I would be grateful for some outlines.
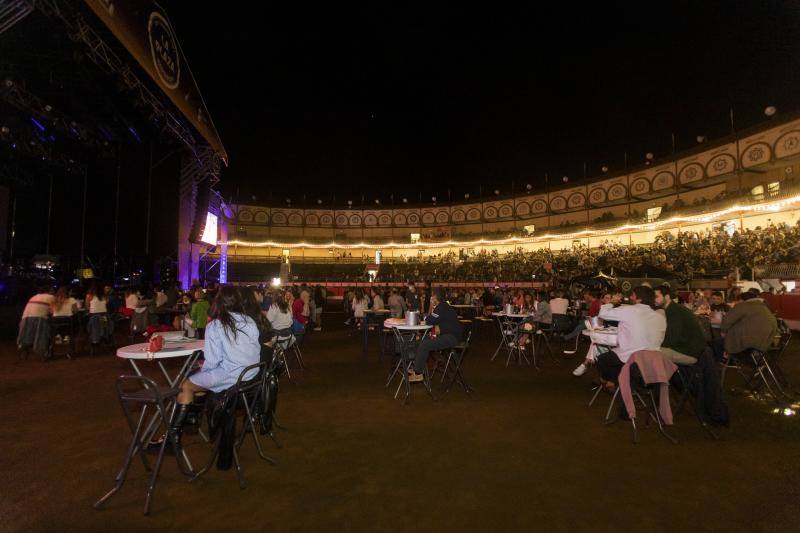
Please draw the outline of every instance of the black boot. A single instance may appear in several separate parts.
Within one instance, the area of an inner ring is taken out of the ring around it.
[[[175,452],[180,454],[182,448],[181,439],[183,427],[190,412],[191,406],[190,404],[177,404],[167,433],[167,437],[175,447]]]

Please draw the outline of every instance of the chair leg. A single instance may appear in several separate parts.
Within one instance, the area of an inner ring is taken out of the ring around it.
[[[602,385],[597,385],[594,390],[595,391],[588,405],[590,408],[596,400],[603,389]]]
[[[612,410],[614,406],[619,395],[619,386],[617,388],[612,396],[609,406],[604,419],[604,424],[611,424],[616,422],[617,418],[611,419]]]
[[[652,410],[650,416],[655,420],[662,435],[666,437],[668,440],[674,444],[678,443],[677,439],[668,434],[665,429],[662,421],[660,413],[659,408],[652,390],[648,390],[652,406]]]
[[[157,479],[162,464],[167,442],[169,439],[164,439],[161,445],[154,469],[151,474],[146,493],[144,509],[144,514],[149,515],[152,496],[154,492]]]
[[[125,481],[133,456],[136,452],[137,447],[141,449],[142,447],[139,443],[142,426],[145,416],[145,408],[141,414],[126,455],[124,460],[123,465],[116,478],[116,483],[114,487],[94,504],[94,509],[101,509],[104,504],[115,494],[121,489]],[[149,466],[144,457],[141,457],[147,468]]]
[[[256,429],[253,423],[253,417],[249,406],[245,399],[244,404],[246,415],[246,424],[243,428],[243,432],[249,432],[252,436],[258,453],[261,458],[272,465],[276,464],[275,460],[271,458],[264,453],[257,435]]]

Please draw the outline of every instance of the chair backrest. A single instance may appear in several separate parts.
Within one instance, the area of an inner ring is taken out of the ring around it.
[[[235,386],[240,392],[247,392],[260,386],[260,383],[267,368],[267,362],[259,362],[245,367],[240,373]],[[246,378],[247,374],[256,369],[259,371],[254,376],[248,379]]]
[[[160,389],[154,380],[144,376],[134,375],[121,375],[116,379],[115,386],[118,397],[122,402],[126,393],[136,392],[144,390],[152,394],[153,401],[158,405],[160,409],[165,409],[165,399]],[[137,389],[131,389],[129,385],[138,385]]]

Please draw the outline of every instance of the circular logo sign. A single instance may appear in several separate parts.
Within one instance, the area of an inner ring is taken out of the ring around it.
[[[150,16],[148,26],[148,33],[152,59],[161,82],[170,89],[174,89],[179,85],[180,77],[180,62],[177,43],[168,21],[158,12],[153,12]]]

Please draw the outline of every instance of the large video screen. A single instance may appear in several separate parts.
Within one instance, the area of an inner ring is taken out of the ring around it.
[[[218,220],[217,215],[215,215],[210,212],[207,213],[206,222],[204,228],[203,234],[200,240],[205,243],[212,245],[217,245],[218,225]]]

